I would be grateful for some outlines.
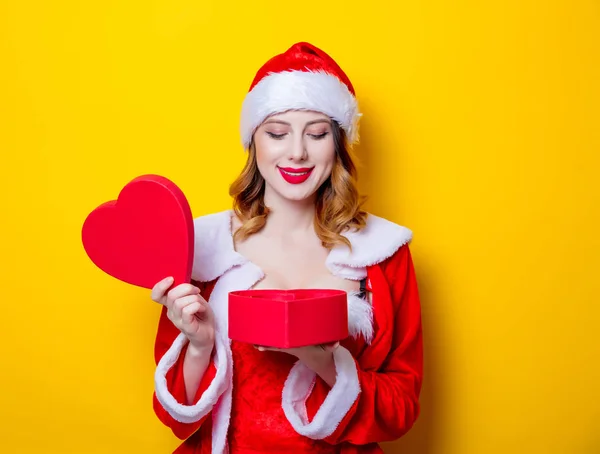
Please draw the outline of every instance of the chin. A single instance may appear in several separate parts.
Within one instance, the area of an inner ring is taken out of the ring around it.
[[[285,192],[282,192],[281,195],[284,198],[291,201],[303,201],[309,199],[313,196],[314,192],[308,192],[304,191],[300,193],[301,192],[295,191],[289,191]]]
[[[298,187],[280,187],[282,186],[276,188],[276,192],[283,198],[287,200],[294,201],[301,201],[306,200],[312,197],[316,193],[316,188],[310,187],[311,188],[305,187],[306,188]]]

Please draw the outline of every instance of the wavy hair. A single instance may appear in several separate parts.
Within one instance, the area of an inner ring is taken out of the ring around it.
[[[335,162],[330,176],[317,190],[315,209],[315,231],[324,247],[329,249],[337,245],[346,245],[351,248],[349,240],[340,234],[348,230],[360,230],[366,226],[367,213],[361,208],[367,198],[360,195],[357,186],[357,172],[351,152],[347,146],[345,133],[336,121],[332,121],[332,132],[335,150]],[[253,140],[249,147],[247,161],[241,173],[230,186],[229,193],[233,198],[233,210],[242,223],[234,234],[234,238],[244,240],[264,227],[269,211],[264,202],[265,181],[257,166],[255,145]]]

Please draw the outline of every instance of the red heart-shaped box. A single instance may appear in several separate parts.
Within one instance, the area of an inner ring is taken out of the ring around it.
[[[234,291],[229,293],[228,320],[228,333],[231,340],[270,347],[281,348],[289,348],[329,343],[339,341],[348,337],[348,311],[347,294],[344,290],[315,289],[273,290],[269,289],[255,289],[257,290]]]
[[[149,289],[165,277],[171,276],[175,279],[173,285],[190,282],[194,251],[194,230],[193,219],[189,204],[182,191],[172,182],[164,177],[156,175],[142,175],[132,180],[121,190],[117,199],[102,204],[92,211],[86,218],[82,228],[82,240],[85,251],[94,264],[108,274],[124,282]]]

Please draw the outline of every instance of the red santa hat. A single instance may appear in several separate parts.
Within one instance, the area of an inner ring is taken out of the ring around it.
[[[240,130],[244,147],[248,148],[255,130],[269,115],[291,110],[311,110],[323,113],[338,122],[345,132],[350,145],[358,140],[358,122],[360,115],[354,89],[348,77],[333,59],[323,51],[305,41],[295,44],[283,53],[270,58],[258,71],[245,98],[242,106]]]

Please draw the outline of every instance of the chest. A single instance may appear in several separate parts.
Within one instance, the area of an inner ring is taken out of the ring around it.
[[[261,269],[265,276],[254,285],[253,289],[287,289],[310,288],[324,288],[344,290],[350,292],[359,290],[359,283],[333,275],[326,266],[326,261],[330,251],[323,247],[318,240],[312,240],[276,242],[263,240],[261,238],[255,237],[237,246],[238,251]]]

